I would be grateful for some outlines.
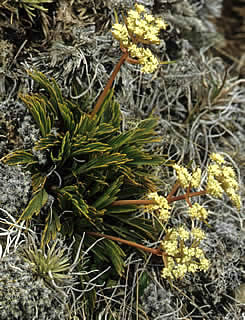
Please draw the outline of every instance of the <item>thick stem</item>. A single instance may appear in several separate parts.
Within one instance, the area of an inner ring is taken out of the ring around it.
[[[125,52],[121,57],[114,69],[111,76],[97,102],[90,116],[93,118],[100,108],[107,94],[109,89],[110,89],[115,78],[117,74],[120,69],[121,65],[124,63],[128,56],[128,52]]]
[[[87,232],[87,234],[98,237],[101,237],[109,239],[114,241],[118,241],[119,242],[127,245],[130,246],[137,248],[149,253],[159,256],[167,255],[168,254],[162,251],[162,250],[158,248],[158,249],[149,248],[140,244],[138,244],[134,242],[123,239],[116,237],[99,233],[93,232]]]
[[[118,200],[113,202],[110,204],[114,206],[131,205],[146,205],[157,204],[155,200]],[[176,197],[173,196],[169,198],[169,196],[167,196],[167,200],[169,204],[170,203],[181,200],[186,200],[187,196],[187,194],[183,194],[185,195],[174,196]],[[208,192],[205,190],[204,190],[196,192],[188,193],[188,198],[195,197],[193,196],[198,196],[206,194]],[[172,192],[171,190],[171,192],[170,195]]]
[[[146,205],[157,204],[156,201],[152,200],[118,200],[113,202],[110,204],[114,206],[131,205]]]
[[[167,201],[169,202],[167,203],[170,203],[181,200],[185,200],[186,198],[186,194],[182,195],[181,195],[173,197]],[[208,192],[205,190],[201,190],[203,191],[193,192],[188,194],[189,199],[191,197],[197,196],[204,195]]]
[[[175,193],[178,189],[180,185],[178,182],[176,182],[171,191],[167,197],[166,199],[169,201],[170,198],[171,200],[171,198]]]

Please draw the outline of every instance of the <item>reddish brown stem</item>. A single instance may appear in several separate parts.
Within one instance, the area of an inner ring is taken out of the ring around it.
[[[112,202],[111,206],[112,205],[114,206],[129,205],[146,205],[157,204],[155,200],[119,200]],[[173,197],[173,196],[169,198],[169,196],[167,196],[167,200],[169,204],[170,203],[181,200],[186,200],[187,196],[187,194],[183,194],[185,195],[181,195]],[[204,190],[196,192],[188,193],[188,198],[195,197],[193,196],[198,196],[206,194],[208,192],[205,190]],[[171,190],[171,192],[169,195],[173,192]]]
[[[118,200],[111,203],[113,204],[110,204],[114,206],[129,205],[144,205],[157,204],[156,201],[152,200]]]
[[[93,232],[87,232],[87,234],[98,237],[101,237],[109,239],[114,241],[118,241],[119,242],[127,245],[130,246],[143,250],[146,252],[150,253],[154,255],[161,256],[166,255],[168,254],[162,251],[162,250],[158,248],[158,249],[149,248],[143,245],[130,241],[116,237],[99,233]]]
[[[176,182],[171,191],[167,197],[166,199],[169,201],[170,198],[171,200],[171,198],[175,193],[178,189],[180,185],[178,182]]]
[[[98,100],[91,114],[91,117],[92,119],[99,110],[107,94],[109,89],[110,89],[115,78],[122,65],[128,57],[128,52],[125,52],[121,57],[117,64],[116,65],[108,82]]]
[[[188,186],[187,191],[185,195],[185,199],[186,201],[190,208],[191,206],[192,208],[192,205],[189,198],[190,198],[190,186],[189,188]]]
[[[173,197],[167,201],[169,202],[167,203],[170,203],[181,200],[185,200],[186,198],[186,194],[182,195],[181,195]],[[203,195],[207,193],[206,189],[201,191],[189,193],[189,198],[191,197]]]

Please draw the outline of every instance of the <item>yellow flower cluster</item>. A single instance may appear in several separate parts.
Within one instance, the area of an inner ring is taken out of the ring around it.
[[[161,41],[158,37],[159,33],[161,29],[166,29],[167,26],[163,20],[159,18],[154,18],[152,15],[145,13],[145,9],[143,5],[141,5],[135,4],[135,10],[129,10],[127,20],[127,27],[129,31],[130,35],[136,36],[137,39],[149,41],[151,43],[158,43]]]
[[[210,264],[208,259],[205,258],[203,250],[200,248],[198,246],[200,242],[205,236],[204,232],[198,228],[193,228],[191,232],[187,231],[184,227],[180,227],[176,229],[168,229],[164,239],[161,243],[161,247],[168,256],[164,256],[163,260],[165,265],[162,271],[161,275],[163,278],[174,279],[183,278],[187,272],[206,271],[209,267]],[[193,237],[194,239],[190,247],[185,246],[185,241],[190,241]]]
[[[189,215],[191,218],[192,219],[198,219],[203,221],[207,219],[208,214],[207,210],[197,203],[196,203],[191,206],[193,207],[189,207],[188,211]]]
[[[236,179],[236,175],[232,167],[226,166],[224,165],[225,161],[221,155],[213,153],[210,157],[212,161],[208,168],[207,193],[217,198],[221,198],[224,192],[226,193],[234,205],[240,211],[241,204],[241,200],[239,195],[237,194],[239,187],[238,183]]]
[[[159,219],[160,220],[164,222],[168,221],[169,218],[171,213],[170,211],[171,209],[166,198],[162,196],[159,196],[157,192],[153,192],[153,193],[148,194],[147,198],[150,199],[154,200],[156,203],[157,204],[153,204],[146,207],[145,208],[147,211],[153,214],[156,212]]]
[[[130,42],[129,37],[128,31],[126,26],[118,23],[116,23],[112,26],[113,28],[112,33],[115,39],[119,40],[123,47],[128,47]]]
[[[200,168],[196,168],[198,169],[192,171],[192,173],[191,175],[185,167],[174,164],[173,167],[175,170],[177,175],[178,181],[183,188],[191,187],[198,188],[200,184],[201,180],[201,175],[202,173]]]
[[[115,38],[120,41],[122,47],[127,49],[129,53],[132,58],[136,58],[138,63],[142,66],[141,69],[142,72],[151,73],[155,71],[159,63],[156,58],[149,49],[141,48],[137,46],[138,43],[153,44],[161,42],[158,36],[161,29],[166,29],[167,26],[163,20],[159,18],[155,18],[151,15],[146,13],[143,5],[135,4],[135,10],[129,10],[128,15],[125,21],[126,25],[115,23],[112,27],[112,33]]]
[[[137,47],[136,44],[133,44],[128,47],[129,54],[130,52],[131,57],[136,57],[138,60],[139,64],[142,64],[141,71],[146,73],[150,73],[154,72],[159,63],[158,62],[157,58],[153,55],[149,48],[146,49]]]

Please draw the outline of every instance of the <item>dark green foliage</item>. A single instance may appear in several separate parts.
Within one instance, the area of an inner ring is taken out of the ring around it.
[[[45,90],[45,94],[37,94],[21,96],[33,116],[41,134],[41,138],[36,142],[33,149],[19,150],[9,154],[3,158],[4,163],[11,165],[23,165],[32,175],[33,195],[28,205],[20,216],[19,220],[30,221],[35,214],[44,226],[42,237],[42,246],[56,238],[56,233],[60,231],[69,237],[79,235],[87,231],[101,232],[107,234],[138,242],[144,239],[154,239],[158,232],[150,220],[137,217],[137,206],[113,206],[112,202],[123,199],[140,199],[147,193],[156,189],[154,179],[150,173],[152,166],[164,163],[164,159],[160,156],[150,154],[144,150],[144,144],[159,140],[154,131],[157,124],[156,119],[150,118],[141,122],[134,128],[129,131],[120,132],[121,116],[119,106],[113,99],[113,90],[109,93],[97,115],[93,118],[82,110],[80,106],[63,97],[59,88],[54,80],[48,80],[42,73],[36,72],[29,75]],[[92,251],[98,260],[102,263],[112,264],[119,275],[122,275],[124,267],[123,260],[125,253],[121,247],[115,242],[105,239],[93,247]],[[87,235],[84,242],[87,247],[91,246],[96,238]],[[41,164],[36,155],[37,152],[44,153],[47,160]],[[53,197],[54,201],[51,207],[46,208],[49,195]],[[41,210],[44,214],[40,215]]]

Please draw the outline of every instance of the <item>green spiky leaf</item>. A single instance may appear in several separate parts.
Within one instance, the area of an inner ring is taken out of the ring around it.
[[[40,211],[47,201],[48,199],[48,195],[45,189],[40,189],[42,190],[36,191],[33,195],[33,196],[28,205],[20,216],[19,221],[24,220],[30,220],[33,216],[34,214],[37,215],[41,212]]]
[[[55,240],[58,232],[61,230],[61,226],[60,219],[57,214],[56,210],[51,208],[45,220],[45,225],[42,236],[41,243],[41,248],[43,248],[45,244],[49,243],[51,239],[52,240]]]
[[[20,96],[23,101],[28,107],[40,130],[43,137],[44,137],[48,134],[49,134],[52,127],[53,120],[47,112],[47,110],[45,100],[36,95],[30,96],[31,95],[22,96],[23,95]]]
[[[18,150],[9,154],[3,158],[1,160],[5,163],[11,166],[12,165],[30,165],[37,164],[38,162],[35,156],[30,152],[23,150]]]

